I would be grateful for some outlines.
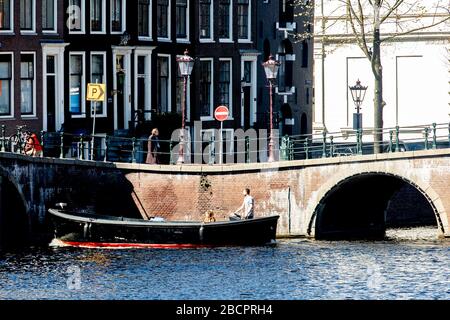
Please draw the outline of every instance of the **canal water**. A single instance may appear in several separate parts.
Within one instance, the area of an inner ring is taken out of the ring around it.
[[[163,299],[171,300],[178,299],[348,299],[450,299],[450,242],[435,239],[435,230],[415,229],[388,232],[389,240],[374,242],[333,242],[296,239],[290,240],[279,240],[275,247],[231,247],[208,249],[170,250],[88,250],[68,248],[31,248],[21,252],[0,254],[0,299],[142,299],[146,300]]]

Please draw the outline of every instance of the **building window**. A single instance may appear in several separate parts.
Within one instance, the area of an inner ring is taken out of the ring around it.
[[[77,115],[82,115],[83,110],[84,90],[84,56],[81,54],[71,54],[70,57],[70,113]]]
[[[90,9],[91,33],[92,32],[104,32],[104,0],[91,0]]]
[[[146,55],[137,55],[137,75],[136,84],[137,96],[136,101],[137,105],[135,109],[142,111],[150,111],[151,90],[149,90],[150,86],[150,81],[149,66],[151,59],[151,53]],[[144,114],[145,119],[151,114]]]
[[[228,107],[229,109],[231,106],[231,61],[229,60],[221,60],[219,63],[219,103]]]
[[[252,61],[244,61],[244,76],[243,76],[245,83],[249,84],[252,83]]]
[[[56,8],[57,4],[55,0],[42,0],[42,29],[44,32],[47,31],[56,31]]]
[[[0,0],[0,31],[9,30],[11,30],[11,4],[11,0]]]
[[[188,0],[176,0],[176,30],[177,38],[187,38],[187,14]]]
[[[21,115],[33,115],[34,111],[34,54],[21,54],[21,68],[20,72],[21,78]]]
[[[84,0],[70,0],[69,3],[69,7],[67,11],[69,15],[68,25],[70,32],[83,32],[84,30]]]
[[[92,53],[91,58],[91,83],[106,83],[105,71],[106,59],[106,55],[103,53]],[[91,104],[91,106],[95,103],[96,109],[96,115],[105,115],[105,110],[103,102],[96,102]],[[93,114],[93,108],[91,107],[91,114]]]
[[[0,116],[10,116],[12,113],[12,55],[8,54],[0,54]]]
[[[199,15],[200,35],[200,39],[212,39],[212,5],[211,0],[200,0],[199,7]]]
[[[139,0],[138,15],[138,33],[139,37],[150,38],[151,38],[151,11],[150,0]]]
[[[278,87],[279,92],[284,92],[290,90],[293,84],[293,53],[294,53],[292,44],[287,38],[281,42],[280,47],[280,52],[278,53],[278,57],[281,63],[279,71],[279,75],[278,79],[279,89]]]
[[[302,53],[301,66],[302,68],[306,68],[308,67],[309,59],[309,48],[308,44],[306,40],[304,40],[301,47],[302,49]]]
[[[123,19],[124,15],[123,8],[124,10],[124,1],[126,0],[111,0],[111,32],[117,33],[121,33],[125,30],[123,29],[124,23]]]
[[[231,30],[230,16],[231,18],[230,11],[231,7],[230,2],[230,0],[219,0],[219,5],[218,28],[219,38],[228,39],[229,39],[231,35],[230,28]]]
[[[169,0],[157,0],[157,36],[161,38],[169,38]]]
[[[20,29],[26,31],[33,31],[34,29],[33,17],[34,11],[34,0],[20,0]]]
[[[250,30],[249,23],[250,22],[249,15],[249,0],[237,0],[238,28],[238,39],[243,39],[248,40],[250,39],[249,30]]]
[[[212,60],[208,59],[209,60],[200,60],[200,89],[199,102],[201,117],[212,117],[213,103],[213,96],[212,65]]]
[[[157,65],[158,83],[157,81],[158,89],[158,113],[165,113],[169,112],[169,98],[170,92],[169,88],[170,84],[170,74],[169,57],[159,56],[158,58]]]

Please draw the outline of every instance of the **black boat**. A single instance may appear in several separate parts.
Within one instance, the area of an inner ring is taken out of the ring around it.
[[[57,246],[69,246],[89,248],[190,248],[214,246],[241,245],[262,245],[275,243],[277,223],[280,216],[273,216],[257,218],[247,220],[225,221],[207,223],[183,221],[163,221],[163,219],[155,219],[147,220],[79,213],[56,209],[49,209],[55,230],[55,238],[50,245]]]

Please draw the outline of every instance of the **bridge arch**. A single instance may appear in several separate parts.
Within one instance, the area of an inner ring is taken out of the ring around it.
[[[6,170],[0,167],[0,249],[22,246],[28,242],[30,227],[27,202],[15,178]]]
[[[441,235],[448,234],[448,226],[447,215],[440,197],[427,182],[417,179],[406,177],[401,174],[387,170],[353,170],[338,174],[331,178],[317,191],[314,204],[310,208],[309,222],[307,234],[318,239],[361,238],[383,238],[386,227],[386,213],[392,198],[400,188],[407,186],[411,187],[428,207],[430,215],[434,216],[434,220]]]

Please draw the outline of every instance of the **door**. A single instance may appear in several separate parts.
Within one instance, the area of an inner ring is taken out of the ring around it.
[[[243,99],[244,119],[244,129],[246,130],[250,128],[251,124],[251,86],[246,86],[244,87],[243,88],[243,93],[244,97]]]
[[[56,77],[56,57],[51,55],[46,57],[46,92],[47,118],[47,132],[54,132],[60,128],[57,128],[56,105],[57,97],[56,92],[56,84],[57,86]]]
[[[125,122],[125,108],[126,104],[125,97],[126,99],[125,93],[126,85],[125,81],[126,77],[126,74],[124,66],[124,56],[118,54],[117,58],[116,73],[116,87],[117,109],[117,122],[118,124],[117,129],[126,129]]]
[[[55,72],[56,64],[56,60],[55,56],[47,56],[47,62],[46,60],[47,66],[46,87],[47,109],[47,130],[50,132],[54,132],[60,128],[56,128],[56,70]]]

